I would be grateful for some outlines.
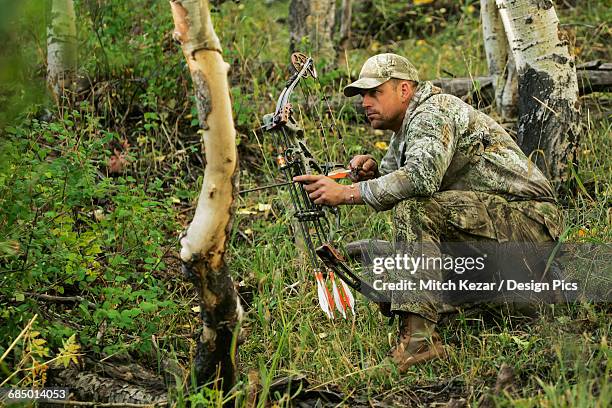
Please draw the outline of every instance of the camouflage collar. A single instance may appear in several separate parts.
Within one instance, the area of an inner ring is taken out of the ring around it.
[[[424,81],[419,83],[412,97],[406,110],[400,131],[401,134],[405,134],[408,126],[411,120],[413,115],[418,107],[425,101],[432,96],[438,94],[443,93],[441,89],[435,86],[429,81]]]
[[[419,83],[405,113],[404,122],[409,118],[418,106],[427,99],[431,96],[437,94],[442,93],[441,89],[435,86],[429,81],[425,81]]]

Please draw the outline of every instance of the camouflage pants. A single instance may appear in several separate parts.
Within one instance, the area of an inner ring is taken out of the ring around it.
[[[440,244],[447,242],[480,242],[484,241],[492,243],[511,242],[521,242],[538,243],[555,241],[559,235],[561,222],[559,212],[555,204],[542,201],[508,201],[503,197],[480,192],[451,190],[436,193],[431,197],[408,199],[397,204],[394,209],[394,222],[396,243],[420,246],[417,250],[428,256],[440,256]],[[391,292],[391,311],[395,312],[399,311],[416,313],[434,322],[439,320],[440,314],[457,311],[457,305],[451,305],[434,299],[407,300],[401,293]],[[441,272],[436,270],[418,271],[421,278],[442,280]],[[394,279],[406,278],[406,272],[397,272],[405,276],[395,276]]]

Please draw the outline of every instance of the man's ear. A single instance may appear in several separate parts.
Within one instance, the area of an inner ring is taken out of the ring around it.
[[[401,96],[403,100],[408,101],[410,100],[414,91],[412,83],[409,81],[402,81],[401,84]]]

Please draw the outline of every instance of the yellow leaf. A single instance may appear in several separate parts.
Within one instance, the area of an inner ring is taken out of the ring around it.
[[[414,0],[413,3],[418,6],[420,5],[424,5],[433,3],[434,0]]]
[[[70,362],[70,357],[63,356],[59,356],[58,358],[57,356],[57,365],[63,365],[64,369],[65,367],[66,369]]]
[[[388,148],[388,147],[387,143],[383,141],[380,141],[375,143],[375,147],[380,150],[387,150]]]
[[[78,356],[81,349],[80,345],[76,341],[76,334],[74,334],[67,339],[69,340],[62,340],[63,346],[59,350],[58,363],[60,363],[66,368],[71,361],[78,365]]]
[[[469,5],[466,9],[467,12],[470,13],[470,14],[475,12],[475,7],[473,5]]]
[[[200,310],[200,306],[194,306],[196,307],[192,307],[191,310],[196,313],[199,313],[201,309]]]
[[[418,46],[422,46],[426,45],[426,41],[424,39],[420,39],[416,41],[416,45]]]
[[[257,212],[250,210],[246,208],[242,208],[237,211],[238,216],[239,215],[252,215],[257,214]]]
[[[46,340],[40,338],[38,339],[34,339],[33,338],[32,343],[37,346],[41,346],[45,344],[46,342]]]
[[[76,342],[76,334],[74,334],[70,336],[68,340],[62,342],[65,348],[72,348],[76,347],[78,350],[79,346]]]

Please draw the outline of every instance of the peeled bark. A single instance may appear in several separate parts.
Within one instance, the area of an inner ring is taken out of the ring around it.
[[[77,46],[75,16],[73,0],[52,0],[51,5],[50,22],[47,32],[47,82],[57,101],[65,95],[68,90],[72,89],[77,69]]]
[[[291,52],[297,51],[313,53],[317,58],[331,59],[335,55],[333,43],[333,32],[335,9],[335,0],[292,0],[290,4],[289,15],[290,43],[290,48]],[[304,49],[305,38],[307,38],[307,49]]]
[[[519,77],[518,140],[520,146],[549,178],[558,190],[569,177],[569,164],[574,162],[579,128],[577,124],[578,114],[578,86],[574,59],[569,53],[568,42],[559,30],[559,22],[551,0],[496,0],[514,58]]]
[[[484,44],[489,72],[493,79],[493,84],[495,92],[495,96],[496,110],[504,122],[511,121],[516,118],[518,97],[518,87],[516,70],[512,54],[509,50],[509,45],[497,7],[494,0],[481,0],[481,16],[483,31]]]
[[[175,25],[174,37],[180,42],[192,77],[201,129],[206,153],[206,166],[203,183],[194,218],[181,241],[181,257],[185,273],[195,286],[199,294],[201,314],[204,326],[199,339],[195,368],[198,384],[214,382],[213,387],[221,386],[227,391],[235,381],[236,364],[235,334],[242,312],[232,280],[224,258],[233,215],[232,205],[236,188],[237,169],[236,134],[233,122],[227,75],[230,66],[223,61],[220,43],[211,22],[208,0],[174,0],[170,2]]]

